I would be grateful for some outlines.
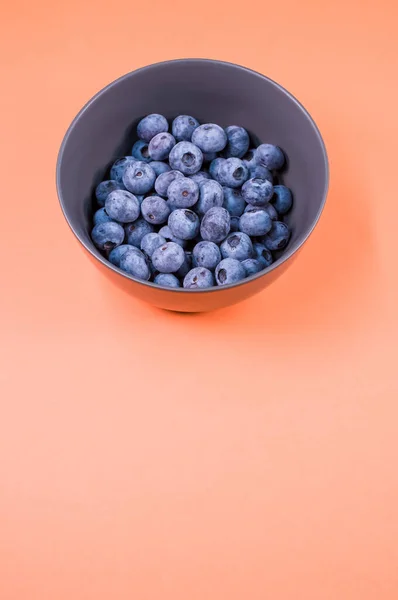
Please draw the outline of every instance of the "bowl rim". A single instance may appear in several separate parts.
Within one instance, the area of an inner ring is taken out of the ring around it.
[[[238,287],[265,276],[293,257],[302,247],[313,232],[320,219],[325,206],[329,188],[330,173],[328,156],[324,140],[316,123],[308,111],[295,96],[280,84],[271,78],[245,66],[226,61],[206,58],[179,58],[149,64],[133,70],[117,78],[102,88],[83,105],[70,124],[65,133],[58,153],[56,165],[56,186],[58,198],[65,219],[74,235],[86,250],[90,254],[107,268],[121,276],[136,283],[147,287],[177,294],[186,293],[198,294],[203,293],[220,293],[225,290]],[[103,94],[124,80],[140,72],[176,63],[211,63],[230,67],[247,72],[268,82],[290,98],[293,103],[304,113],[311,125],[319,141],[322,153],[325,170],[325,182],[321,202],[313,222],[300,241],[285,251],[275,262],[261,271],[233,284],[197,289],[175,288],[164,286],[136,278],[117,267],[100,254],[95,252],[75,230],[68,217],[62,193],[60,180],[61,166],[66,146],[73,130],[90,106]]]

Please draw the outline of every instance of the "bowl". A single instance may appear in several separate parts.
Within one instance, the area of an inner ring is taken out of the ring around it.
[[[57,161],[57,191],[64,215],[72,231],[96,266],[117,285],[139,299],[160,308],[184,312],[199,312],[222,308],[234,304],[259,292],[270,284],[288,268],[315,227],[325,204],[328,185],[328,162],[325,146],[317,126],[305,108],[285,89],[267,77],[244,67],[214,60],[184,59],[153,64],[124,75],[97,93],[81,110],[71,124],[62,142]],[[282,254],[269,268],[236,284],[200,290],[171,289],[136,279],[108,262],[94,246],[90,237],[91,222],[93,211],[93,191],[116,158],[130,154],[132,144],[136,139],[135,128],[140,118],[151,113],[160,113],[171,119],[180,114],[193,114],[201,123],[212,122],[225,126],[236,124],[247,129],[256,145],[261,142],[276,144],[283,149],[288,159],[282,182],[293,190],[294,206],[285,220],[293,228],[289,244]]]

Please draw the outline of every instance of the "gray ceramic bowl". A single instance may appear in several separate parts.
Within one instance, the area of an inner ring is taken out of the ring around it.
[[[62,143],[57,162],[57,188],[62,210],[73,232],[98,267],[118,285],[136,297],[158,307],[183,312],[207,311],[234,304],[260,291],[281,275],[289,265],[316,225],[325,203],[328,185],[328,160],[323,140],[312,118],[299,102],[278,84],[262,75],[240,66],[212,60],[186,59],[154,64],[130,73],[111,83],[91,99],[78,114],[69,128]],[[202,122],[214,122],[224,126],[235,124],[245,127],[256,142],[268,142],[281,146],[288,158],[288,164],[283,176],[283,182],[292,189],[294,196],[294,207],[286,220],[292,228],[292,236],[288,246],[282,255],[271,267],[235,285],[199,290],[169,289],[135,279],[111,264],[97,251],[90,238],[90,228],[93,209],[93,189],[104,177],[115,159],[130,152],[138,120],[149,113],[160,113],[171,119],[179,114],[192,114]]]

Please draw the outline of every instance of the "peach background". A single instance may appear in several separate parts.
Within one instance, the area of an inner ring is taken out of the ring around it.
[[[397,195],[398,73],[397,10],[392,0],[359,1],[256,3],[176,2],[174,16],[165,2],[100,1],[26,2],[15,0],[2,7],[0,45],[1,195],[0,398],[0,600],[265,600],[395,600],[398,596],[398,477],[397,282]],[[66,127],[83,103],[109,81],[143,64],[181,56],[214,57],[240,63],[270,75],[291,90],[311,111],[323,132],[330,156],[332,174],[329,200],[319,227],[290,271],[268,290],[245,303],[217,314],[190,316],[163,313],[136,302],[111,286],[85,257],[63,220],[55,194],[54,172],[57,151]]]

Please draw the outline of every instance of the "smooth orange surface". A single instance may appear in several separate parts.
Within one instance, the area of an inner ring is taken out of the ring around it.
[[[392,600],[398,599],[398,550],[397,205],[398,74],[397,9],[393,0],[261,3],[174,3],[117,1],[17,2],[2,7],[0,45],[1,273],[0,334],[0,599],[5,600]],[[56,155],[64,132],[77,111],[100,87],[129,70],[159,60],[188,56],[212,57],[240,63],[271,76],[294,93],[313,114],[325,138],[331,162],[331,187],[326,210],[316,231],[291,269],[267,291],[244,303],[216,314],[190,315],[168,314],[140,304],[110,285],[87,259],[66,225],[58,205],[54,180]]]

